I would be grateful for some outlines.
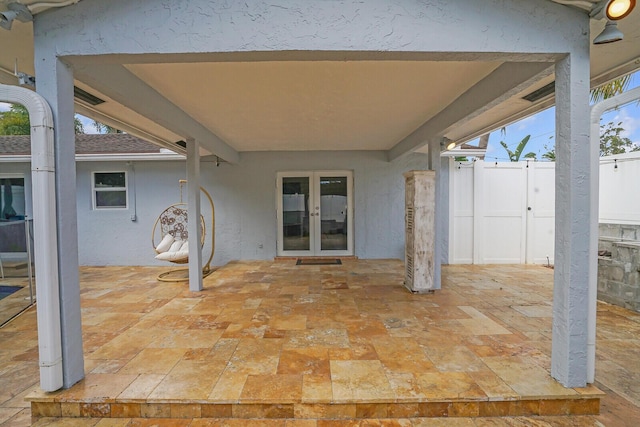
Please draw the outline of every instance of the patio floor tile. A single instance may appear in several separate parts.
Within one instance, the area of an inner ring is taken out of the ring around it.
[[[178,417],[165,425],[247,425],[230,417],[255,417],[264,425],[292,426],[369,425],[545,425],[565,417],[510,418],[514,424],[481,417],[509,416],[514,417],[565,413],[588,414],[597,411],[600,394],[596,388],[565,389],[549,376],[552,284],[554,271],[536,266],[443,266],[443,289],[423,296],[411,294],[402,286],[404,265],[398,260],[347,260],[341,265],[295,266],[295,260],[232,262],[205,279],[203,292],[190,292],[185,283],[157,283],[158,268],[82,268],[81,280],[86,379],[70,389],[50,394],[31,392],[35,414],[43,417],[34,425],[55,425],[46,415],[116,417],[79,425],[153,425],[156,420]],[[0,331],[0,339],[19,340],[18,347],[0,348],[0,375],[1,387],[0,424],[24,419],[16,395],[24,396],[37,378],[37,336],[34,332],[35,313],[31,310]],[[638,347],[639,320],[629,320],[629,312],[600,307],[603,329],[599,329],[598,339],[611,345],[599,345],[598,379],[606,380],[630,401],[640,402],[640,393],[633,386],[639,368],[624,352]],[[594,416],[572,417],[572,425],[594,425]],[[436,417],[457,417],[457,424]],[[620,331],[621,323],[631,332]]]

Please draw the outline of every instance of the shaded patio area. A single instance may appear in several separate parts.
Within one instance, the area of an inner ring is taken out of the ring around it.
[[[426,295],[411,294],[402,286],[404,265],[399,260],[344,260],[342,265],[296,265],[295,260],[231,262],[206,278],[204,292],[190,293],[184,283],[162,283],[155,280],[159,268],[95,267],[82,269],[82,304],[86,379],[70,389],[46,395],[29,386],[37,380],[37,343],[34,312],[27,313],[2,330],[3,339],[12,338],[20,345],[0,350],[3,373],[14,367],[13,374],[3,376],[2,412],[28,393],[33,417],[162,418],[207,419],[248,418],[294,420],[377,419],[403,419],[427,417],[457,417],[534,416],[579,415],[598,413],[601,393],[597,388],[566,389],[550,377],[552,270],[537,266],[444,266],[442,290]],[[573,417],[593,426],[594,417]],[[634,390],[615,391],[632,400]]]

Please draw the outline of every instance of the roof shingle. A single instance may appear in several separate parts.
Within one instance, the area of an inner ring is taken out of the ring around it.
[[[123,133],[112,133],[110,134],[78,134],[75,136],[76,144],[76,154],[105,154],[160,153],[160,147],[141,139],[131,135]],[[0,156],[5,155],[30,155],[30,135],[7,135],[5,136],[0,136]]]

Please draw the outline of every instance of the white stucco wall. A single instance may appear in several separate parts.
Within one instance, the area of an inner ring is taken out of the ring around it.
[[[276,172],[288,170],[352,170],[354,174],[354,223],[355,255],[361,258],[404,258],[404,179],[401,173],[414,169],[426,169],[427,155],[416,154],[392,163],[387,162],[384,152],[256,152],[242,154],[240,163],[236,165],[203,162],[201,168],[203,185],[213,196],[216,212],[216,252],[213,265],[222,265],[234,259],[273,259],[276,255]],[[77,162],[77,192],[80,265],[167,265],[155,260],[151,242],[151,229],[159,213],[170,204],[178,202],[180,197],[178,181],[186,176],[186,163],[179,161],[132,162],[136,177],[131,176],[132,166],[122,162]],[[91,195],[91,173],[95,171],[117,171],[128,170],[130,189],[128,210],[93,210]],[[137,221],[130,221],[133,213],[132,191],[136,192]],[[203,200],[203,211],[207,203]]]
[[[287,0],[242,2],[225,2],[174,0],[150,0],[133,2],[126,0],[85,0],[70,8],[62,8],[37,16],[36,36],[41,36],[39,43],[49,43],[59,56],[78,55],[180,53],[294,51],[363,51],[508,53],[568,53],[588,28],[587,19],[575,19],[581,12],[546,0],[440,0],[420,1]]]

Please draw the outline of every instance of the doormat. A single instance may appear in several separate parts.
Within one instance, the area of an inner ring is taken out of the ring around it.
[[[17,291],[22,289],[22,287],[0,285],[0,299],[2,299],[8,296]]]
[[[342,264],[341,260],[336,258],[336,259],[330,258],[332,259],[305,259],[299,258],[296,263],[296,265],[340,265]]]

